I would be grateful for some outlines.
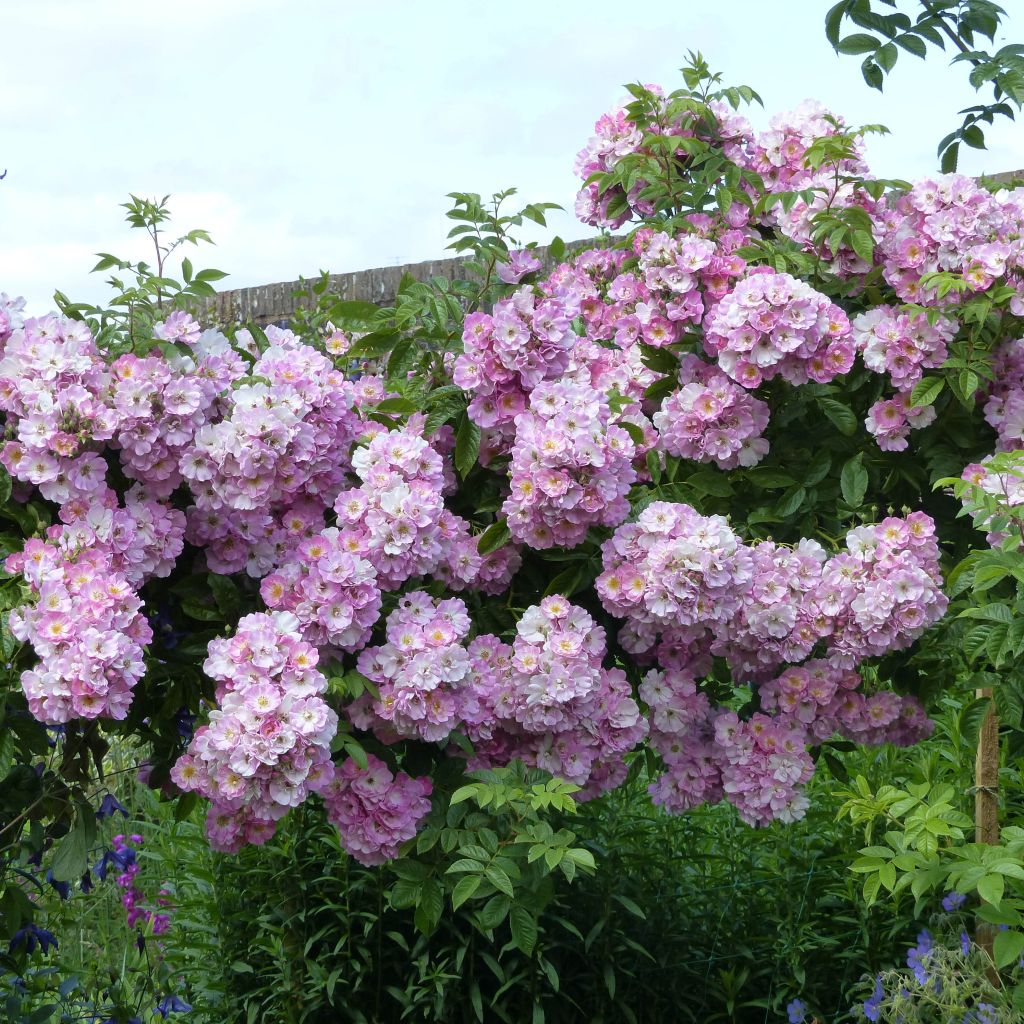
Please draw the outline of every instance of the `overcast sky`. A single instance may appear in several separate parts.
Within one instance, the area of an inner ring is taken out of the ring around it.
[[[54,287],[77,299],[97,300],[107,294],[100,275],[88,274],[98,250],[139,258],[143,250],[118,206],[130,192],[151,197],[171,193],[175,227],[209,229],[216,242],[193,260],[231,273],[220,287],[239,287],[438,257],[446,245],[445,193],[517,187],[524,201],[555,200],[571,210],[577,185],[571,167],[596,118],[623,95],[622,82],[641,80],[676,88],[687,49],[700,50],[731,84],[749,83],[763,95],[766,111],[753,110],[754,126],[812,96],[855,123],[884,122],[894,134],[869,142],[868,157],[876,174],[912,178],[933,172],[937,139],[960,123],[955,111],[975,101],[961,64],[950,68],[941,53],[923,62],[903,53],[884,95],[865,87],[856,58],[838,58],[824,39],[822,19],[832,0],[763,0],[606,2],[602,0],[520,0],[508,6],[458,0],[288,0],[4,0],[0,90],[0,168],[9,170],[0,187],[0,291],[26,296],[34,313],[49,310]],[[989,151],[966,153],[960,168],[969,173],[1024,168],[1024,131],[1009,122],[989,131]],[[1024,40],[1024,0],[1003,3],[1013,13],[1003,42]],[[553,217],[552,228],[567,239],[588,233],[569,214]]]

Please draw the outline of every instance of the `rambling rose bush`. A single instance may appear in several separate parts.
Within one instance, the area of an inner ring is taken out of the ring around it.
[[[1021,249],[1024,190],[994,192],[955,174],[904,189],[868,178],[861,135],[813,104],[757,133],[729,104],[750,91],[720,90],[696,67],[682,91],[633,88],[631,99],[604,116],[579,160],[581,217],[627,233],[571,254],[556,240],[547,262],[509,234],[524,217],[543,222],[543,205],[509,217],[456,193],[457,248],[476,258],[473,280],[403,285],[392,308],[321,298],[285,328],[202,330],[182,292],[172,303],[138,270],[154,321],[109,321],[64,301],[64,315],[24,318],[20,302],[0,297],[0,403],[7,433],[1,456],[23,509],[4,511],[28,539],[6,561],[19,590],[8,618],[26,708],[41,722],[124,728],[146,744],[151,783],[208,798],[210,842],[224,851],[266,840],[286,812],[317,793],[347,850],[368,864],[468,842],[491,857],[514,857],[515,842],[487,849],[493,829],[456,835],[469,795],[496,811],[514,761],[552,774],[589,799],[646,770],[653,800],[672,812],[727,799],[751,825],[800,817],[816,759],[835,741],[909,744],[930,732],[922,701],[942,680],[943,565],[971,544],[954,500],[931,485],[951,468],[985,485],[987,453],[1022,447],[1024,398]],[[541,824],[531,824],[529,864],[563,862]],[[505,893],[511,861],[459,899]],[[535,812],[557,798],[540,784],[517,792]],[[441,913],[428,885],[416,898],[428,924]],[[429,885],[456,885],[433,860]]]

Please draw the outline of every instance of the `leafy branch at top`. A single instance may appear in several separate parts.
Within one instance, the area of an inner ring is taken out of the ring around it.
[[[1007,11],[990,0],[919,0],[919,12],[914,20],[904,12],[883,13],[882,8],[897,8],[896,0],[842,0],[831,8],[825,18],[826,36],[838,54],[865,55],[860,68],[867,85],[882,91],[886,75],[893,71],[901,49],[925,60],[929,45],[945,51],[947,41],[957,50],[951,62],[969,64],[968,82],[977,91],[990,82],[994,100],[962,109],[963,123],[938,143],[942,172],[955,172],[961,143],[976,149],[985,149],[984,124],[992,125],[996,117],[1013,118],[1024,103],[1024,44],[1005,45],[993,53],[978,46],[981,39],[993,42]],[[869,31],[840,35],[846,21]]]

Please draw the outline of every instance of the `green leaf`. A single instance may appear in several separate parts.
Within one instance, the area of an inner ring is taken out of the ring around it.
[[[644,429],[639,425],[629,421],[619,421],[617,425],[626,431],[635,445],[639,446],[643,445],[645,438]]]
[[[926,57],[927,51],[926,43],[919,36],[908,33],[895,37],[894,42],[908,52],[923,59]]]
[[[344,321],[373,322],[380,308],[375,304],[370,302],[354,300],[342,300],[333,304],[328,311],[327,315],[330,320],[335,322]]]
[[[89,855],[96,840],[96,830],[95,817],[92,809],[80,804],[75,826],[60,842],[51,864],[54,879],[58,881],[70,881],[83,875],[86,869]]]
[[[474,895],[479,888],[483,878],[478,874],[467,874],[457,883],[452,893],[451,900],[453,910],[456,910],[465,902]]]
[[[945,378],[937,377],[925,377],[915,385],[911,393],[911,404],[918,408],[932,405],[945,386]]]
[[[377,404],[375,408],[377,412],[389,414],[405,415],[409,415],[418,411],[417,405],[408,399],[399,397],[394,397],[383,400]]]
[[[839,40],[835,47],[839,53],[851,55],[873,52],[881,46],[881,41],[873,36],[863,33],[856,33]]]
[[[202,283],[207,283],[220,280],[228,276],[227,272],[210,268],[198,272],[195,276],[195,280]]]
[[[453,806],[466,800],[474,797],[478,791],[476,783],[460,787],[453,793],[450,799],[450,805]]]
[[[674,376],[679,368],[679,360],[671,351],[641,342],[639,345],[641,353],[641,361],[645,366],[654,371]]]
[[[538,930],[536,921],[532,914],[523,906],[517,905],[512,907],[509,916],[513,944],[527,956],[531,956],[536,945]]]
[[[509,898],[502,894],[497,894],[487,901],[478,913],[478,919],[481,926],[486,929],[492,929],[500,925],[508,914],[511,904]]]
[[[847,461],[842,470],[840,480],[841,493],[844,499],[851,508],[859,508],[863,503],[869,481],[869,476],[863,465],[863,453],[858,453]]]
[[[844,404],[834,399],[821,397],[817,399],[819,405],[822,411],[841,433],[847,436],[853,435],[857,428],[857,420],[851,409]]]
[[[776,504],[775,511],[780,517],[784,518],[794,514],[800,509],[806,497],[806,489],[801,485],[796,485],[785,492]]]
[[[219,612],[226,622],[238,618],[243,604],[242,595],[236,583],[229,577],[213,573],[207,574],[207,580]]]
[[[633,900],[619,894],[613,892],[613,898],[631,914],[641,920],[646,920],[647,916],[640,906]]]
[[[480,429],[469,417],[467,412],[463,417],[458,429],[454,456],[455,466],[463,480],[476,464],[479,454],[481,435]]]
[[[980,381],[978,375],[971,371],[967,370],[962,370],[958,378],[959,389],[963,396],[965,404],[969,403],[973,396],[980,386]]]
[[[198,805],[199,801],[199,797],[198,793],[192,792],[185,792],[177,799],[174,810],[174,821],[179,822],[184,821]]]
[[[849,237],[849,242],[854,251],[861,259],[870,264],[873,260],[874,256],[874,240],[870,232],[862,230],[854,230]]]
[[[485,870],[486,877],[496,889],[504,893],[511,898],[514,897],[514,890],[510,879],[507,873],[501,868],[494,865],[489,865]]]
[[[678,389],[678,382],[674,375],[670,375],[662,378],[651,384],[644,392],[645,398],[651,401],[660,401]]]
[[[376,359],[390,352],[399,341],[399,334],[394,331],[382,330],[369,333],[355,341],[347,354],[350,358]]]
[[[898,49],[892,41],[879,48],[874,57],[874,59],[884,72],[888,73],[896,64],[898,57]]]
[[[545,588],[543,596],[548,597],[556,594],[566,598],[570,597],[579,590],[588,578],[585,572],[585,567],[577,563],[564,570],[551,579]]]
[[[1002,969],[1018,959],[1024,951],[1024,933],[1008,930],[998,932],[994,940],[993,951],[996,966]]]
[[[699,470],[686,478],[685,483],[699,493],[720,497],[728,497],[733,494],[734,490],[729,480],[722,472],[709,468]]]
[[[997,873],[991,873],[984,876],[977,882],[977,890],[980,897],[987,902],[996,905],[1001,902],[1004,892],[1004,879],[1002,875]]]
[[[217,622],[223,621],[223,615],[218,609],[210,607],[199,602],[198,600],[190,598],[182,601],[180,605],[181,612],[189,617],[200,621]]]
[[[746,478],[760,487],[767,489],[784,489],[792,486],[797,483],[793,476],[775,469],[758,467],[747,471]]]
[[[509,542],[511,538],[511,534],[505,519],[500,519],[485,530],[480,536],[477,543],[477,549],[480,554],[484,555],[500,548]]]
[[[436,928],[443,911],[443,893],[439,884],[433,879],[428,878],[420,888],[414,920],[417,929],[428,936]]]

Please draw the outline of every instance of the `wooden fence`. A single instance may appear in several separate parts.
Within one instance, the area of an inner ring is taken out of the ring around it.
[[[293,281],[222,291],[207,304],[212,319],[218,322],[245,321],[251,319],[262,326],[290,320],[294,312],[310,294],[309,289],[316,279],[305,281]],[[375,268],[350,273],[330,275],[330,294],[341,299],[366,301],[386,306],[394,300],[400,280],[407,273],[420,282],[437,276],[457,277],[460,265],[469,257],[439,259],[412,264]],[[1024,180],[1024,169],[989,175],[988,180],[1003,182]],[[570,249],[588,244],[592,239],[566,243]],[[536,251],[543,260],[548,251],[542,247]]]

